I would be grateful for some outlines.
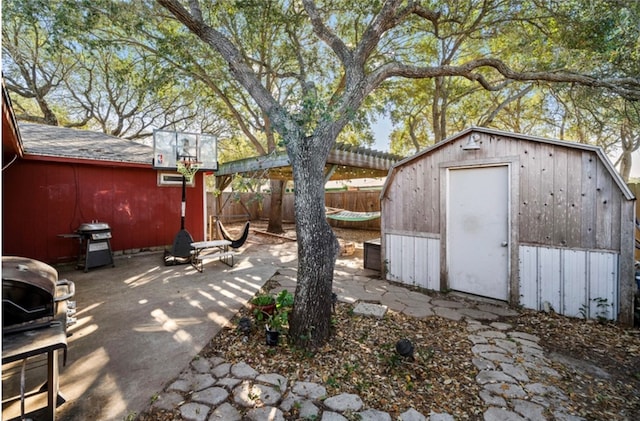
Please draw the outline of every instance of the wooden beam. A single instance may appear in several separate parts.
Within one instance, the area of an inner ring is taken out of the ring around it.
[[[277,154],[272,154],[254,157],[230,162],[219,165],[218,171],[215,172],[216,176],[229,175],[239,173],[245,173],[274,168],[285,167],[290,166],[290,160],[285,151]]]

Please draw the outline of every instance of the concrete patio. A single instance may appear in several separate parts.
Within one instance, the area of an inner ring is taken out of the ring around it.
[[[76,284],[77,323],[69,329],[67,366],[60,365],[60,393],[67,401],[57,409],[58,420],[123,420],[147,408],[154,394],[159,391],[186,366],[229,320],[275,273],[280,266],[294,265],[297,257],[295,243],[280,245],[265,245],[248,242],[231,268],[220,262],[209,262],[201,274],[190,265],[164,266],[162,252],[154,252],[116,256],[115,267],[96,268],[85,273],[72,267],[59,267],[59,277],[71,280]],[[19,369],[3,367],[3,402],[9,397],[19,396]],[[27,385],[37,387],[47,378],[43,362],[34,357],[28,361]],[[37,420],[39,413],[33,409],[46,407],[46,393],[26,399],[27,415]],[[20,418],[20,404],[18,400],[3,404],[2,420]]]

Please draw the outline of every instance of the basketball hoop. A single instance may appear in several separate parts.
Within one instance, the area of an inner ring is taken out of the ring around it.
[[[184,176],[187,181],[191,183],[195,174],[199,170],[201,163],[196,161],[192,161],[188,159],[183,160],[177,161],[177,172]]]

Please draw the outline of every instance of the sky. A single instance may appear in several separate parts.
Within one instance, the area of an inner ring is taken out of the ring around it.
[[[640,149],[632,154],[632,165],[630,177],[633,178],[640,178]]]
[[[371,147],[371,149],[380,151],[385,152],[389,152],[390,148],[390,135],[392,128],[391,124],[389,120],[383,117],[379,119],[374,123],[372,125],[372,129],[374,134],[375,142]]]

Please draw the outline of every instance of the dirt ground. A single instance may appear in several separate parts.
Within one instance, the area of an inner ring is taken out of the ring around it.
[[[475,379],[478,370],[471,363],[471,347],[466,337],[465,321],[456,322],[436,317],[418,319],[392,312],[382,320],[354,316],[350,304],[339,303],[336,309],[334,339],[317,353],[306,353],[283,344],[277,351],[264,345],[262,336],[244,337],[235,327],[239,317],[251,315],[246,308],[202,352],[203,356],[220,356],[231,362],[245,361],[262,372],[280,372],[292,378],[322,382],[330,394],[355,393],[361,396],[366,406],[388,412],[394,417],[409,407],[429,413],[429,408],[450,413],[457,419],[482,419],[484,404],[479,397],[479,387]],[[562,375],[558,378],[541,379],[556,386],[568,396],[567,408],[575,415],[591,420],[640,420],[640,330],[607,323],[569,318],[555,314],[521,310],[518,316],[500,319],[518,329],[539,337],[553,368]],[[421,349],[413,362],[402,361],[394,354],[392,340],[399,337],[417,337],[416,349]],[[292,226],[285,226],[286,232],[282,237],[260,234],[260,230],[266,230],[266,223],[254,223],[252,228],[258,232],[249,240],[266,244],[292,240],[296,236]],[[335,229],[338,238],[358,244],[355,253],[361,253],[362,242],[379,237],[379,232]],[[181,420],[179,413],[156,412],[144,414],[139,420]],[[240,230],[242,224],[228,224],[229,231]],[[288,420],[298,419],[295,411],[286,415]]]

